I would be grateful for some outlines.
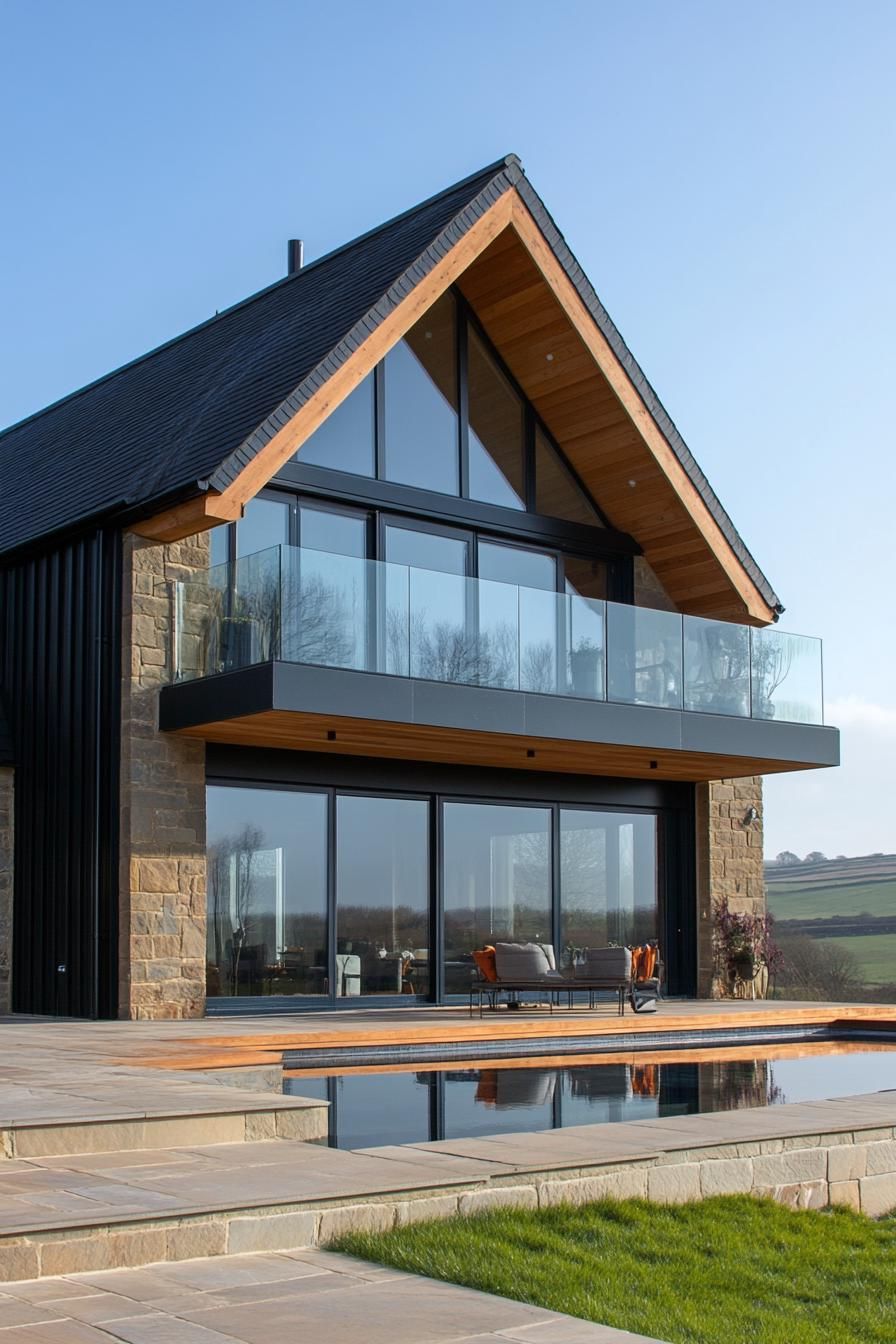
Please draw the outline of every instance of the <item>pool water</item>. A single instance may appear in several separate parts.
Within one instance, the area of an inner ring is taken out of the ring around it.
[[[863,1045],[766,1048],[723,1051],[676,1052],[672,1058],[601,1055],[567,1061],[503,1061],[498,1067],[481,1060],[467,1066],[449,1065],[333,1073],[326,1076],[297,1072],[284,1079],[287,1093],[330,1101],[330,1146],[349,1149],[550,1129],[585,1124],[627,1121],[827,1099],[896,1088],[896,1046]]]

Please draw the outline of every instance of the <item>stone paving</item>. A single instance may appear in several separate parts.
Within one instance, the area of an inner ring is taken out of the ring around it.
[[[652,1344],[644,1337],[452,1285],[436,1282],[323,1251],[295,1251],[287,1253],[233,1257],[226,1261],[203,1259],[6,1284],[0,1294],[0,1339],[5,1344],[229,1344],[292,1344],[310,1338],[328,1344],[529,1344]]]

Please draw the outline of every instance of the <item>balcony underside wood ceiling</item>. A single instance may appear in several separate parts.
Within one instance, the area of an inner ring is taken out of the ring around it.
[[[177,734],[211,742],[478,766],[486,766],[591,775],[696,782],[814,768],[813,764],[773,759],[635,747],[520,736],[469,729],[444,728],[280,710],[270,710],[182,729]]]

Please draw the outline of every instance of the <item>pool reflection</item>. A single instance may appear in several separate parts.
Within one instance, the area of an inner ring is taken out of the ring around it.
[[[740,1060],[708,1063],[637,1064],[613,1062],[563,1067],[489,1067],[286,1078],[285,1089],[290,1093],[330,1101],[330,1146],[348,1149],[543,1130],[577,1125],[636,1120],[765,1105],[778,1098],[771,1094],[768,1060]]]

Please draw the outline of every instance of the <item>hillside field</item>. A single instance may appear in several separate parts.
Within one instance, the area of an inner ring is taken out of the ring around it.
[[[837,883],[825,886],[814,881],[810,884],[791,879],[783,880],[770,880],[766,870],[769,909],[777,920],[828,918],[841,915],[866,913],[873,916],[896,915],[896,872],[892,879],[869,882]]]

